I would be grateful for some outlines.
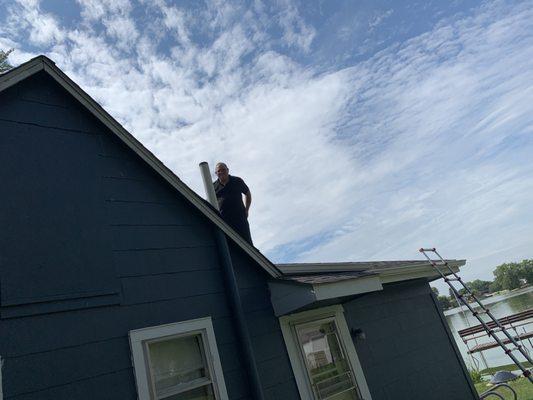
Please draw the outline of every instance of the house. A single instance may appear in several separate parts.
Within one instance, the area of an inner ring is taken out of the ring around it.
[[[464,364],[427,281],[437,278],[428,262],[418,261],[275,265],[230,229],[212,208],[158,160],[50,60],[42,55],[0,76],[0,173],[2,181],[0,251],[0,351],[1,363],[0,398],[17,400],[148,399],[373,399],[471,399],[477,397]],[[230,288],[223,267],[228,260],[237,286]],[[465,261],[451,260],[452,269],[457,270]],[[227,254],[217,238],[223,236]]]

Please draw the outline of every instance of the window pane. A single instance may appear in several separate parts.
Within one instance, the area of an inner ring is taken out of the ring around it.
[[[162,395],[166,393],[171,389],[198,380],[204,380],[209,377],[208,370],[204,360],[202,339],[200,335],[195,335],[161,341],[149,344],[151,370],[154,377],[154,384],[157,395]]]
[[[314,324],[297,327],[297,333],[299,342],[300,342],[315,395],[319,399],[348,400],[354,400],[359,399],[358,393],[354,378],[348,361],[341,345],[334,320],[328,321],[318,321]]]
[[[198,388],[166,398],[164,400],[216,400],[212,389],[212,385],[209,385]]]

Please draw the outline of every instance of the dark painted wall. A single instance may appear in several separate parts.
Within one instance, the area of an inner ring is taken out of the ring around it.
[[[477,399],[470,382],[465,373],[464,364],[455,351],[455,345],[433,299],[428,283],[421,280],[384,285],[384,291],[369,294],[343,304],[349,329],[362,329],[367,339],[355,339],[354,343],[370,389],[373,400],[440,400],[452,400]]]
[[[3,374],[4,399],[135,399],[136,393],[128,337],[129,330],[207,316],[212,316],[228,392],[231,399],[247,399],[249,391],[240,356],[239,344],[226,296],[211,224],[49,77],[40,73],[0,94],[0,177],[3,189],[0,203],[0,355],[4,361]],[[233,254],[267,399],[297,399],[296,388],[278,324],[270,305],[265,273],[237,248],[232,247]]]

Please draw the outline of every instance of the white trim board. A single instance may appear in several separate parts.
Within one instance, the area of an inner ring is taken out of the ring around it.
[[[288,280],[275,280],[268,283],[271,296],[271,301],[276,316],[285,315],[322,300],[336,299],[370,292],[379,291],[383,289],[379,275],[372,275],[352,279],[348,279],[336,282],[314,284],[304,283],[300,283]]]
[[[45,71],[57,82],[74,97],[112,132],[191,203],[255,261],[272,277],[280,277],[282,274],[277,267],[254,247],[249,244],[227,224],[221,218],[206,202],[184,183],[168,168],[137,140],[93,99],[55,65],[53,61],[41,55],[5,73],[0,76],[0,92],[31,76],[40,71]]]
[[[217,393],[217,400],[228,400],[228,396],[217,346],[212,321],[210,317],[206,317],[193,320],[184,321],[163,325],[133,330],[129,332],[133,364],[139,399],[142,400],[150,400],[152,397],[148,378],[149,374],[147,369],[146,354],[144,347],[144,342],[154,339],[159,339],[187,333],[196,334],[194,333],[202,334],[207,339],[207,343],[203,344],[209,349],[208,362],[213,370],[213,377],[212,377],[214,389]]]
[[[359,360],[344,315],[344,310],[342,305],[335,305],[284,316],[279,318],[281,328],[287,350],[301,399],[310,400],[314,398],[312,390],[306,370],[305,363],[298,345],[295,338],[294,325],[302,323],[309,322],[325,318],[334,317],[337,324],[338,331],[348,356],[349,361],[353,370],[358,387],[364,400],[371,400],[372,398]]]

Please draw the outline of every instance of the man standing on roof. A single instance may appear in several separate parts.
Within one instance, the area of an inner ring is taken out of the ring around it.
[[[239,177],[229,175],[229,169],[225,163],[220,162],[215,165],[215,173],[218,179],[213,183],[218,202],[220,213],[224,221],[243,237],[246,241],[252,244],[250,230],[247,218],[252,199],[250,191],[248,187],[243,180]],[[243,193],[245,197],[245,203],[243,203]]]

